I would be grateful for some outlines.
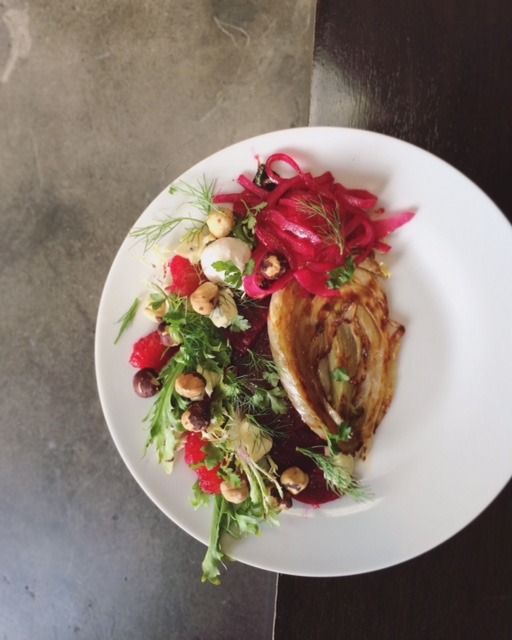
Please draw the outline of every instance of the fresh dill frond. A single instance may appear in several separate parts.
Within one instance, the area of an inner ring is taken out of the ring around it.
[[[214,211],[220,211],[219,207],[213,201],[215,193],[215,180],[208,183],[204,177],[197,182],[197,186],[183,182],[169,186],[169,194],[178,193],[186,197],[185,204],[189,205],[204,215],[200,219],[190,215],[186,216],[168,216],[156,223],[133,229],[128,236],[144,243],[144,253],[150,249],[178,226],[185,223],[192,223],[192,228],[186,229],[183,240],[188,241],[203,231],[206,225],[205,218],[208,214]]]
[[[137,296],[132,304],[126,312],[117,322],[120,326],[118,333],[114,341],[114,345],[118,343],[119,340],[126,330],[132,325],[139,307],[141,303],[141,299]]]
[[[172,232],[175,228],[184,223],[189,222],[193,223],[193,228],[189,229],[187,233],[198,232],[203,228],[205,224],[204,220],[191,217],[191,216],[183,217],[167,217],[162,221],[142,227],[136,227],[128,234],[137,240],[144,243],[144,252],[148,251],[159,242],[168,234]]]
[[[326,243],[331,245],[334,243],[339,249],[341,254],[343,254],[345,243],[343,232],[343,222],[341,218],[338,204],[335,204],[331,211],[327,209],[322,200],[320,195],[318,201],[310,199],[306,200],[300,200],[297,204],[297,209],[309,217],[313,218],[317,217],[325,223],[325,229],[316,229],[316,231],[321,233]]]
[[[280,384],[279,378],[272,369],[256,369],[249,363],[244,373],[236,372],[231,368],[225,372],[223,383],[224,395],[232,404],[236,412],[243,415],[251,414],[257,420],[258,416],[262,416],[267,414],[282,415],[287,412],[287,394]]]
[[[371,493],[367,488],[360,484],[358,480],[343,467],[339,456],[328,456],[303,448],[298,447],[297,451],[312,459],[323,474],[329,488],[337,493],[341,496],[346,495],[359,502],[368,500],[373,498]]]

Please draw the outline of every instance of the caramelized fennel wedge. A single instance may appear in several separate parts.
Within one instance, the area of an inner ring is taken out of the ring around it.
[[[377,428],[388,409],[394,395],[397,354],[405,328],[389,318],[387,298],[379,282],[382,272],[375,260],[367,259],[356,270],[353,280],[341,288],[339,297],[327,298],[307,294],[294,279],[282,290],[273,294],[269,311],[268,330],[273,357],[280,371],[282,383],[293,405],[303,420],[312,430],[325,439],[327,433],[338,434],[342,424],[348,423],[352,429],[351,438],[346,442],[340,442],[340,450],[346,454],[365,456]],[[343,369],[351,379],[338,381],[333,378],[335,369]]]

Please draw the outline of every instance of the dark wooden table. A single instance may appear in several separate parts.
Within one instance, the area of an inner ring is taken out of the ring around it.
[[[511,155],[512,151],[512,4],[507,0],[396,0],[390,3],[379,0],[319,0],[317,6],[310,114],[310,125],[331,125],[363,128],[394,136],[427,149],[456,167],[482,188],[512,221]],[[388,569],[352,577],[320,579],[279,575],[274,640],[303,640],[472,639],[507,640],[512,638],[512,483],[508,484],[494,502],[458,535],[420,557]],[[512,286],[512,274],[500,274],[507,286]]]

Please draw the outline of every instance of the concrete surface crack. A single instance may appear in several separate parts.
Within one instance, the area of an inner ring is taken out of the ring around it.
[[[2,83],[7,83],[16,65],[18,59],[28,58],[32,43],[29,28],[29,22],[28,9],[9,9],[3,14],[2,18],[9,32],[10,46],[9,56],[0,79]]]
[[[244,36],[245,40],[244,46],[246,47],[250,44],[251,40],[250,36],[246,30],[242,28],[235,25],[229,23],[223,22],[216,17],[214,17],[214,21],[217,27],[226,35],[230,37],[235,47],[240,48],[237,40],[233,34],[232,31],[238,32]]]

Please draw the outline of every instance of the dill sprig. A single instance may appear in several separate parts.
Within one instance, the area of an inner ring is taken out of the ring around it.
[[[169,187],[169,194],[179,193],[187,198],[184,204],[188,204],[204,215],[200,218],[189,216],[166,216],[163,220],[146,226],[133,229],[129,235],[139,241],[144,242],[144,253],[149,250],[182,223],[192,223],[192,227],[185,231],[183,238],[184,242],[202,231],[206,225],[205,218],[208,214],[214,211],[221,211],[214,201],[216,180],[207,183],[205,176],[195,186],[182,181]]]
[[[337,202],[331,211],[327,210],[320,195],[318,201],[310,199],[304,200],[300,200],[297,205],[297,209],[309,217],[319,217],[328,225],[326,230],[316,229],[322,232],[323,237],[327,244],[334,244],[338,246],[341,255],[343,254],[345,243],[343,232],[343,221],[340,215],[339,207]]]
[[[280,383],[280,378],[278,368],[273,360],[247,349],[245,359],[239,365],[236,371],[232,367],[225,372],[223,384],[223,393],[233,405],[235,411],[240,414],[250,414],[257,423],[258,417],[268,414],[284,415],[287,410],[287,395]]]
[[[168,187],[171,195],[177,193],[185,196],[187,203],[199,210],[206,216],[213,212],[221,212],[221,208],[217,206],[214,200],[216,185],[215,179],[208,183],[204,174],[201,180],[197,180],[197,186],[181,181]]]
[[[342,466],[341,459],[338,455],[334,456],[329,456],[314,452],[308,449],[300,448],[296,450],[314,461],[318,468],[323,471],[324,477],[329,488],[337,493],[341,496],[346,495],[359,502],[371,499],[373,497],[370,491],[360,483],[347,469]]]
[[[181,224],[188,222],[193,223],[193,227],[187,231],[187,235],[193,233],[199,233],[205,225],[205,221],[201,219],[185,216],[183,217],[167,217],[162,221],[143,227],[135,227],[128,235],[144,243],[144,252],[148,251],[168,234]]]

